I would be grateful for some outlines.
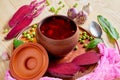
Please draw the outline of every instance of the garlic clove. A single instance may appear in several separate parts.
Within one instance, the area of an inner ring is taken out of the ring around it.
[[[1,56],[2,59],[5,60],[9,60],[9,56],[7,52],[3,52]]]
[[[88,14],[84,11],[80,11],[77,16],[75,20],[76,24],[80,25],[78,24],[84,24],[87,19]]]
[[[70,19],[72,19],[76,18],[77,14],[78,14],[78,10],[75,8],[72,8],[68,9],[68,10],[67,14]]]
[[[88,13],[86,14],[91,14],[89,13],[93,10],[92,9],[90,5],[90,3],[88,3],[88,4],[83,6],[82,10],[86,12]]]

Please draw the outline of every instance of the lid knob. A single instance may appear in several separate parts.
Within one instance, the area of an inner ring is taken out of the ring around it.
[[[35,58],[31,57],[27,59],[25,64],[27,69],[31,70],[35,68],[37,64],[37,60]]]

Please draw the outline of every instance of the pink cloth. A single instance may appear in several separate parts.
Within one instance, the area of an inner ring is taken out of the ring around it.
[[[9,71],[7,71],[5,76],[5,80],[17,80],[15,79],[11,76]]]
[[[99,43],[101,44],[98,44],[98,47],[100,51],[100,55],[101,54],[103,55],[100,60],[99,59],[98,65],[93,72],[90,73],[84,76],[77,79],[75,80],[114,80],[116,78],[120,78],[120,55],[117,50],[116,50],[112,48],[106,48],[104,44],[103,43]],[[55,78],[47,77],[43,77],[38,80],[61,80],[63,79]],[[15,80],[14,77],[13,79],[9,73],[8,71],[6,74],[5,80]]]
[[[120,54],[117,52],[118,51],[112,48],[106,48],[104,44],[103,43],[99,43],[101,44],[98,44],[98,47],[100,51],[100,55],[101,53],[103,55],[100,60],[99,59],[98,65],[93,72],[90,73],[84,76],[77,79],[75,80],[113,80],[117,78],[120,78]]]

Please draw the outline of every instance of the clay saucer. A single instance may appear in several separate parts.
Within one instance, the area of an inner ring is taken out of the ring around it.
[[[49,60],[48,57],[46,50],[39,44],[37,43],[26,43],[22,45],[17,48],[13,51],[12,56],[10,60],[10,72],[13,77],[18,80],[39,80],[39,78],[43,76],[45,73],[48,67]]]

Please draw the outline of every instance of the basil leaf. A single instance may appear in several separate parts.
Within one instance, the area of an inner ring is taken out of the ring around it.
[[[103,41],[101,39],[97,39],[97,38],[93,40],[88,44],[87,49],[95,48],[96,47],[98,43],[99,43]]]
[[[111,24],[107,19],[100,15],[98,15],[97,18],[99,23],[103,29],[107,34],[109,36],[113,39],[117,39],[116,40],[120,37],[118,32],[117,31]]]
[[[22,44],[24,43],[24,42],[20,40],[14,39],[13,44],[15,48],[16,48]]]

